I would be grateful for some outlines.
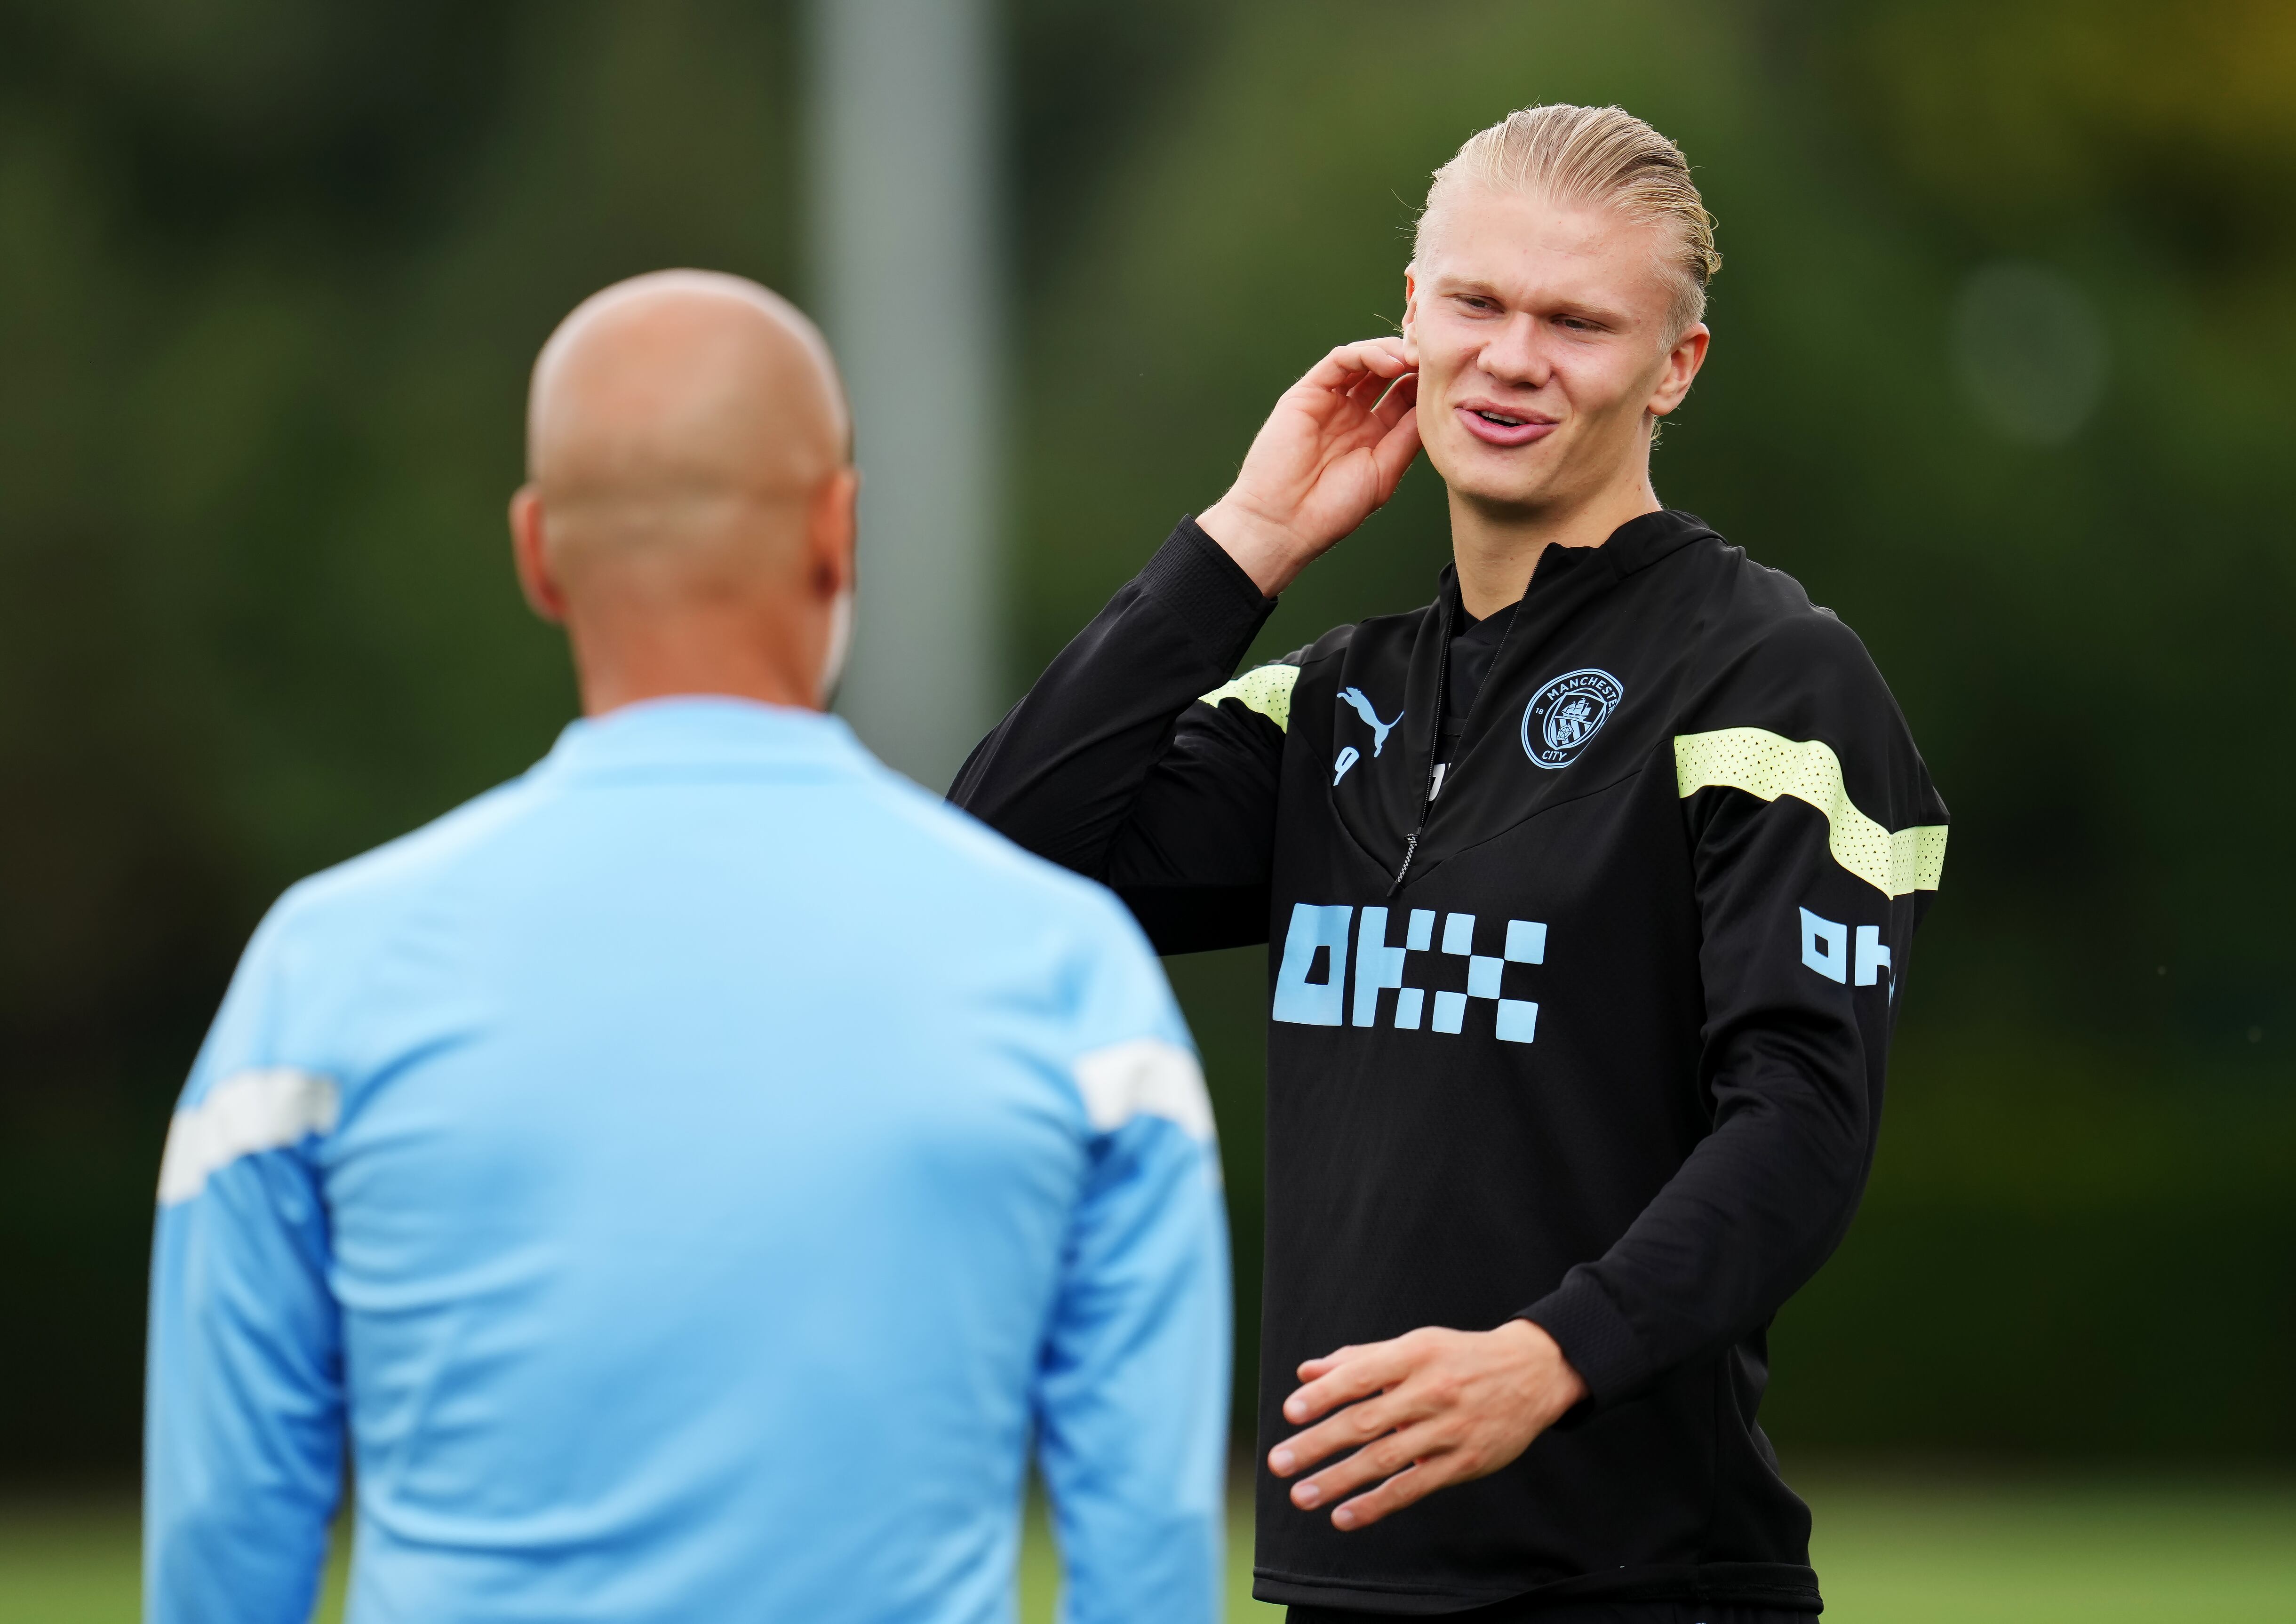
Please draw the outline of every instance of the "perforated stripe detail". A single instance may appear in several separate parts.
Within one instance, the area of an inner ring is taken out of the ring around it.
[[[1201,701],[1217,707],[1223,700],[1238,699],[1249,709],[1270,718],[1279,728],[1287,731],[1292,696],[1299,674],[1299,667],[1287,664],[1272,664],[1254,668],[1201,697]]]
[[[1769,802],[1786,795],[1812,805],[1829,819],[1829,852],[1842,867],[1892,898],[1939,886],[1948,831],[1947,825],[1920,825],[1892,832],[1858,810],[1847,795],[1840,759],[1824,741],[1794,741],[1759,728],[1739,727],[1675,738],[1678,794],[1685,798],[1706,787],[1734,787]]]

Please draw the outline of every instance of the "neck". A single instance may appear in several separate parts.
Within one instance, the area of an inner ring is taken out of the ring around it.
[[[792,657],[805,647],[826,644],[824,637],[790,636],[785,616],[750,603],[711,603],[652,611],[643,615],[573,615],[568,618],[585,715],[594,717],[643,701],[676,696],[723,695],[808,709],[819,709],[818,664]]]
[[[1449,495],[1455,565],[1463,608],[1479,620],[1520,600],[1547,546],[1589,547],[1601,545],[1620,526],[1637,516],[1660,511],[1645,456],[1636,460],[1628,476],[1572,501],[1522,506],[1485,503],[1452,488]]]

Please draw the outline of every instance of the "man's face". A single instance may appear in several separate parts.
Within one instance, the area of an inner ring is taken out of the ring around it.
[[[1571,505],[1640,471],[1647,440],[1645,412],[1671,410],[1685,394],[1706,348],[1703,324],[1679,332],[1670,310],[1675,287],[1660,267],[1661,228],[1605,208],[1470,188],[1448,199],[1430,226],[1406,281],[1406,337],[1416,352],[1418,423],[1428,458],[1459,498],[1496,510],[1537,510]]]

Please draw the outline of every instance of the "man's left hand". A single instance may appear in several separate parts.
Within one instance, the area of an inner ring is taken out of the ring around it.
[[[1336,1503],[1331,1521],[1343,1530],[1364,1527],[1440,1488],[1488,1475],[1516,1460],[1537,1437],[1587,1394],[1586,1384],[1544,1328],[1516,1319],[1487,1333],[1423,1328],[1390,1341],[1341,1349],[1297,1367],[1302,1384],[1284,1403],[1283,1415],[1295,1425],[1323,1420],[1273,1448],[1267,1464],[1278,1478],[1289,1478],[1345,1449],[1356,1452],[1292,1487],[1291,1500],[1303,1510]],[[1373,1482],[1371,1492],[1343,1497]]]

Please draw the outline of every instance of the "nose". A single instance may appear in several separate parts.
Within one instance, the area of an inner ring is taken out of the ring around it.
[[[1545,387],[1552,374],[1551,360],[1545,352],[1543,326],[1532,313],[1517,311],[1510,316],[1499,331],[1492,334],[1478,358],[1481,369],[1499,383],[1535,390]]]

